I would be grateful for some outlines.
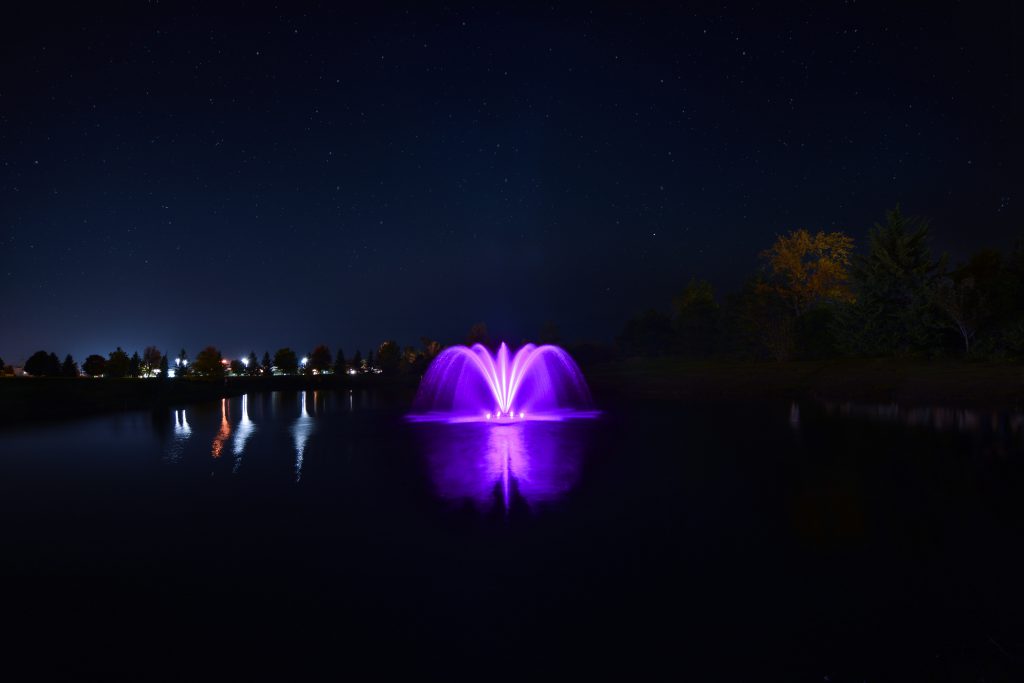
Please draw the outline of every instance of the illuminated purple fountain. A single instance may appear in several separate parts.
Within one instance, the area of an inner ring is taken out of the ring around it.
[[[490,421],[497,424],[510,424],[525,420],[557,420],[595,416],[589,390],[579,368],[566,351],[556,346],[527,344],[512,354],[503,342],[495,355],[479,343],[473,347],[457,346],[446,349],[434,360],[421,383],[411,418],[416,421],[440,421],[451,422]]]

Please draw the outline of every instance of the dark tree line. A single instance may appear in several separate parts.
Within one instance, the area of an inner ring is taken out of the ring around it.
[[[614,351],[596,344],[575,344],[569,349],[582,364],[608,359],[610,353],[622,356],[745,357],[781,360],[838,357],[914,357],[967,356],[973,358],[1024,359],[1024,240],[1004,251],[984,248],[957,266],[931,252],[928,221],[904,215],[897,206],[872,228],[862,254],[855,253],[853,239],[844,233],[797,230],[781,236],[761,254],[764,265],[737,290],[721,298],[708,282],[692,279],[665,309],[651,308],[628,320],[617,337]],[[387,373],[421,375],[444,346],[424,336],[420,348],[386,340],[364,357],[358,348],[349,360],[340,348],[335,355],[322,343],[302,357],[288,346],[228,362],[214,346],[205,347],[192,362],[184,349],[173,359],[152,346],[130,355],[119,346],[106,356],[91,354],[81,365],[81,373],[94,377],[161,377],[221,377],[231,375]],[[54,352],[38,351],[27,360],[25,372],[37,376],[79,376],[79,367],[69,354],[62,363]],[[473,324],[465,343],[496,347],[485,323]],[[558,328],[549,320],[538,334],[537,343],[560,343]]]
[[[227,360],[215,346],[203,348],[192,360],[183,348],[173,360],[151,345],[141,355],[136,351],[130,355],[119,346],[106,356],[92,354],[79,366],[69,354],[62,364],[54,353],[43,351],[36,352],[26,363],[25,372],[32,376],[59,376],[76,377],[82,374],[92,377],[120,378],[133,377],[184,378],[188,377],[221,378],[227,375],[240,376],[256,376],[278,374],[337,375],[366,373],[383,374],[399,374],[422,373],[442,348],[439,342],[423,337],[422,348],[408,346],[403,349],[393,340],[383,341],[375,352],[371,349],[364,358],[357,349],[350,362],[340,348],[335,356],[326,345],[320,344],[300,359],[299,354],[289,347],[282,347],[273,354],[265,350],[261,360],[253,350],[243,358]]]
[[[775,359],[840,357],[919,357],[962,356],[997,359],[1024,358],[1024,240],[1007,250],[983,249],[962,264],[951,266],[946,257],[932,255],[927,220],[905,216],[898,207],[872,228],[863,254],[853,254],[853,240],[842,233],[810,233],[800,230],[780,237],[762,256],[766,265],[735,292],[719,299],[708,282],[692,280],[674,300],[669,311],[650,309],[628,320],[616,340],[619,353],[629,356],[676,355],[694,357],[718,355]]]

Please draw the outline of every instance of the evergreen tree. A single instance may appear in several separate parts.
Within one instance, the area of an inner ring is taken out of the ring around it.
[[[289,348],[285,347],[278,350],[274,355],[273,364],[277,371],[283,374],[296,374],[298,367],[298,360],[295,352]]]
[[[176,360],[176,377],[184,377],[189,373],[188,358],[186,350],[182,348]]]
[[[329,348],[322,344],[316,347],[309,355],[309,368],[322,374],[331,368],[332,364],[332,357]]]
[[[395,372],[398,368],[401,360],[401,350],[397,342],[390,340],[386,340],[379,346],[377,354],[378,363],[383,371],[390,374]],[[368,356],[368,363],[372,368],[372,356]]]
[[[262,358],[261,367],[265,375],[270,375],[272,371],[272,361],[268,351],[265,351]]]
[[[79,374],[79,369],[77,364],[73,359],[71,355],[67,354],[61,367],[61,375],[65,377],[77,377]]]
[[[852,279],[855,301],[842,309],[839,318],[841,327],[840,344],[849,352],[860,355],[910,354],[936,347],[938,325],[933,295],[936,284],[944,269],[945,259],[933,260],[930,255],[928,222],[921,219],[903,216],[898,205],[894,210],[887,212],[885,225],[876,224],[869,234],[869,253],[853,260]]]
[[[339,348],[336,355],[335,360],[334,373],[337,375],[343,375],[346,371],[346,363],[344,353],[342,348]]]
[[[162,355],[159,366],[160,371],[159,376],[162,379],[167,379],[169,374],[169,365],[167,355]]]
[[[259,360],[254,351],[250,351],[247,360],[247,375],[255,375],[259,374],[260,368]]]
[[[360,350],[357,349],[353,357],[353,367],[358,371],[362,371],[362,358]]]
[[[129,361],[129,366],[128,375],[131,377],[138,378],[141,373],[142,360],[138,352],[135,350]]]

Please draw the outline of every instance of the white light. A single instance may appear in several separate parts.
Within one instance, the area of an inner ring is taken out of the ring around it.
[[[303,357],[300,362],[302,365],[306,365],[308,362],[308,357]]]
[[[522,412],[519,413],[519,418],[522,419],[524,418],[524,413]]]
[[[181,358],[176,358],[175,361],[176,365],[180,367],[182,360],[181,362]]]
[[[169,378],[173,378],[177,375],[175,369],[169,369],[168,372],[168,376]]]
[[[489,420],[491,419],[491,413],[487,412],[489,413],[486,413],[486,419]]]
[[[249,362],[248,358],[242,358],[242,364],[247,368],[249,364]]]

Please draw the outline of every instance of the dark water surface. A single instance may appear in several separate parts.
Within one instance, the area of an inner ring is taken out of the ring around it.
[[[297,392],[254,395],[153,413],[128,413],[0,431],[0,509],[3,521],[4,667],[27,666],[40,677],[57,669],[84,677],[179,678],[346,675],[371,665],[377,678],[414,666],[435,678],[537,678],[595,673],[622,678],[782,680],[1008,680],[1020,677],[1024,632],[1024,423],[1019,414],[849,405],[638,403],[609,406],[598,420],[513,425],[408,423],[404,418],[408,397],[356,392]]]

